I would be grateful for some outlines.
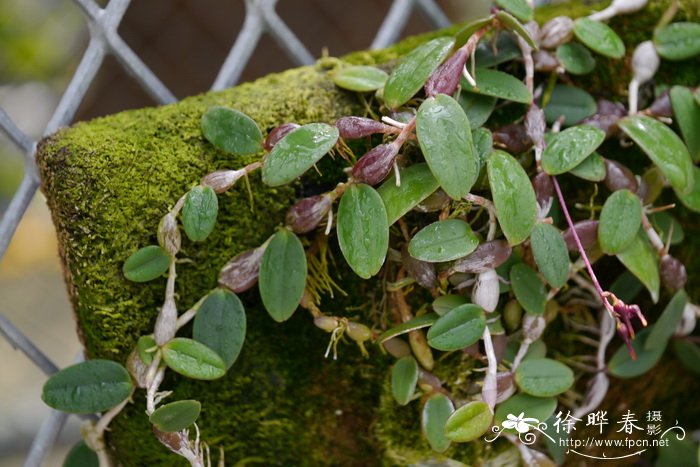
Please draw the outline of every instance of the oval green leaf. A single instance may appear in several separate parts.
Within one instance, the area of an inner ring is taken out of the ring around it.
[[[542,397],[551,397],[562,393],[569,389],[573,384],[574,380],[574,373],[569,367],[559,361],[547,358],[531,359],[522,361],[515,373],[515,382],[522,391],[533,396]]]
[[[377,343],[381,344],[390,339],[406,333],[433,325],[437,320],[439,316],[434,313],[429,313],[424,315],[414,318],[389,329],[380,335],[377,339]]]
[[[432,306],[433,310],[440,316],[442,316],[446,314],[454,308],[461,305],[468,303],[468,301],[465,296],[454,294],[450,294],[448,295],[444,295],[437,298],[433,301]]]
[[[475,73],[476,87],[474,87],[462,80],[463,90],[475,93],[499,98],[515,102],[528,104],[532,102],[532,97],[524,83],[511,75],[500,71],[484,68],[478,68]]]
[[[99,460],[96,453],[86,445],[84,441],[80,439],[71,449],[67,455],[61,467],[100,467]]]
[[[654,348],[665,348],[669,340],[673,335],[677,328],[682,318],[685,307],[688,301],[688,297],[684,290],[679,290],[671,299],[658,319],[654,324],[653,328],[645,342],[644,349],[651,350]]]
[[[531,343],[522,359],[545,358],[547,350],[546,345],[540,338]],[[520,348],[520,342],[514,340],[510,340],[507,345],[504,353],[503,360],[509,362],[513,362]]]
[[[557,402],[556,398],[550,397],[538,397],[527,394],[520,393],[513,396],[497,406],[495,413],[495,423],[501,425],[503,421],[507,420],[508,415],[518,416],[524,412],[524,418],[534,418],[539,421],[547,420],[556,410]]]
[[[531,21],[533,17],[533,10],[527,2],[526,0],[496,0],[495,3],[500,7],[508,11],[509,12],[521,21],[526,22]]]
[[[553,89],[547,104],[544,108],[545,118],[549,124],[553,124],[559,117],[564,116],[564,126],[570,126],[586,118],[595,114],[597,110],[597,105],[595,99],[587,92],[577,87],[562,85],[556,85]]]
[[[95,359],[82,362],[68,367],[52,375],[44,385],[42,392],[42,400],[49,406],[57,410],[72,413],[94,413],[103,412],[116,406],[129,397],[134,387],[128,372],[123,366],[116,362],[108,360]]]
[[[409,254],[418,260],[429,262],[444,262],[454,260],[465,256],[472,252],[478,246],[479,242],[468,223],[460,219],[449,219],[435,222],[425,227],[412,238],[408,247]]]
[[[259,278],[259,290],[265,308],[273,319],[278,322],[283,322],[290,318],[297,308],[302,298],[306,284],[307,272],[307,263],[304,248],[298,237],[287,229],[281,229],[273,236],[264,253],[260,267]]]
[[[435,349],[446,351],[458,350],[478,342],[484,331],[486,324],[486,320],[484,312],[479,306],[472,304],[464,304],[453,309],[443,316],[441,316],[429,330],[427,334],[428,344]]]
[[[493,413],[486,403],[482,401],[472,401],[463,406],[458,409],[450,416],[445,425],[445,436],[450,440],[456,442],[467,442],[475,440],[484,434],[490,428],[493,418]]]
[[[498,31],[495,35],[495,39],[479,42],[474,55],[477,68],[491,68],[496,66],[513,60],[521,56],[521,51],[513,35],[508,31]],[[487,22],[491,21],[492,17],[489,17]]]
[[[647,339],[653,330],[654,326],[652,325],[639,332],[631,342],[631,344],[636,354],[636,360],[632,358],[626,345],[621,345],[617,350],[609,362],[607,367],[609,374],[624,379],[638,377],[645,373],[655,366],[660,359],[665,349],[665,346],[657,346],[650,349],[645,349]]]
[[[674,351],[677,357],[686,368],[696,374],[700,374],[700,347],[697,345],[685,339],[675,339],[672,341]]]
[[[636,115],[625,117],[619,121],[618,125],[649,157],[659,168],[674,189],[681,194],[689,194],[693,189],[693,165],[692,160],[687,149],[679,137],[665,124],[647,116]]]
[[[243,345],[246,332],[246,315],[243,305],[238,297],[232,292],[226,289],[218,288],[211,292],[200,306],[194,319],[193,330],[193,338],[215,351],[224,361],[226,369],[230,368],[237,358]]]
[[[157,429],[163,432],[175,432],[183,430],[192,425],[197,419],[201,411],[201,405],[199,401],[193,400],[182,400],[163,405],[157,409],[150,415],[149,420]]]
[[[396,184],[396,180],[393,175],[383,183],[377,190],[385,206],[388,219],[388,224],[391,225],[437,190],[439,184],[433,175],[428,165],[424,163],[412,165],[399,171],[401,183],[399,187]]]
[[[451,443],[445,434],[445,426],[447,421],[454,411],[454,406],[452,402],[448,397],[441,393],[436,393],[428,398],[423,408],[421,418],[421,424],[422,430],[432,449],[437,452],[441,453],[447,450]]]
[[[700,131],[697,130],[700,128],[700,105],[695,99],[694,94],[689,88],[680,86],[674,86],[670,92],[670,96],[674,115],[683,136],[692,159],[697,163],[700,159]]]
[[[389,231],[387,219],[387,213],[381,196],[370,186],[363,184],[349,186],[339,204],[337,226],[338,239],[341,251],[348,264],[360,277],[367,279],[376,274],[383,265],[389,244]]]
[[[658,302],[660,284],[657,253],[653,251],[644,234],[641,233],[636,236],[628,247],[617,255],[618,258],[626,268],[642,282],[649,292],[654,303]]]
[[[471,128],[474,129],[481,127],[487,121],[494,109],[497,99],[493,97],[471,93],[461,93],[458,101],[468,118]]]
[[[137,342],[137,346],[139,357],[144,364],[150,365],[153,359],[153,355],[157,349],[157,345],[153,336],[154,335],[144,335],[139,338]]]
[[[430,168],[435,177],[448,195],[455,199],[459,199],[468,194],[478,176],[480,166],[477,154],[473,143],[469,120],[459,104],[452,97],[442,94],[426,99],[420,106],[417,114],[416,131],[421,149]]]
[[[504,234],[510,245],[516,245],[527,239],[535,225],[537,213],[537,203],[533,187],[526,173],[517,160],[510,155],[500,150],[495,150],[487,160],[487,172],[492,195],[499,223]]]
[[[604,180],[607,172],[604,159],[596,152],[594,152],[575,167],[569,171],[571,174],[588,181],[599,182]]]
[[[609,26],[604,23],[586,18],[580,18],[574,21],[574,33],[579,40],[585,45],[596,52],[607,57],[618,59],[623,57],[625,53],[625,45],[621,39]]]
[[[182,221],[185,232],[189,239],[193,241],[201,241],[207,238],[213,230],[215,226],[218,214],[218,200],[215,192],[212,187],[198,185],[190,190],[187,195],[182,211]]]
[[[700,24],[688,22],[676,22],[668,25],[655,31],[653,40],[657,51],[660,56],[668,60],[684,60],[692,57],[700,53]]]
[[[528,31],[514,16],[504,11],[499,11],[496,15],[498,19],[505,28],[511,31],[521,38],[534,50],[539,50],[539,45],[532,37]],[[520,2],[523,0],[504,0],[510,2]]]
[[[616,254],[621,252],[629,246],[637,235],[642,221],[642,204],[640,198],[626,188],[615,192],[607,198],[601,211],[598,232],[598,241],[604,253],[611,254]]]
[[[547,294],[544,285],[540,280],[535,271],[530,267],[523,263],[517,263],[511,268],[510,275],[511,287],[517,300],[526,311],[532,314],[539,315],[544,313],[547,300]]]
[[[162,353],[163,359],[169,368],[182,375],[191,378],[201,380],[212,380],[217,379],[225,375],[226,371],[226,366],[223,360],[216,352],[205,345],[192,339],[182,338],[174,338],[162,347]]]
[[[557,58],[564,67],[567,72],[576,75],[581,75],[591,73],[595,68],[596,63],[595,59],[588,49],[580,44],[574,42],[570,42],[561,45],[557,48],[556,53]]]
[[[152,245],[140,249],[129,257],[125,262],[122,269],[125,277],[129,280],[136,282],[146,282],[158,278],[168,270],[171,258],[167,252],[159,246]]]
[[[351,91],[362,92],[374,91],[383,87],[389,75],[382,70],[371,66],[349,66],[341,69],[333,75],[333,80],[336,85],[340,87]]]
[[[684,240],[685,236],[682,226],[679,221],[666,211],[659,211],[651,214],[649,217],[652,224],[658,232],[660,237],[665,240],[667,240],[671,234],[670,243],[672,245],[680,244]]]
[[[487,160],[493,149],[493,136],[491,131],[485,128],[478,128],[472,131],[472,136],[479,161],[480,167],[480,171],[485,165]]]
[[[286,135],[279,141],[275,145],[265,159],[262,168],[262,179],[265,184],[273,187],[287,184],[303,174],[333,148],[339,138],[339,132],[336,127],[322,123],[311,123],[297,128]]]
[[[262,134],[255,121],[243,113],[233,109],[219,106],[207,108],[201,120],[201,129],[206,139],[219,149],[237,155],[243,155],[257,153],[262,147]]]
[[[391,376],[392,394],[396,402],[400,405],[407,405],[411,400],[414,394],[419,374],[419,370],[417,362],[413,356],[406,356],[399,359],[394,365],[392,369]]]
[[[693,188],[689,193],[685,194],[680,193],[676,190],[676,195],[686,207],[696,212],[700,212],[700,168],[696,166],[692,169],[693,184]]]
[[[552,136],[542,155],[542,167],[545,172],[551,175],[556,175],[567,172],[580,164],[596,150],[601,145],[605,138],[605,132],[599,129],[589,125],[579,125],[567,129]]]
[[[561,233],[556,228],[549,224],[540,223],[533,229],[530,240],[533,255],[538,268],[547,282],[554,288],[561,288],[568,280],[570,263],[568,249]]]
[[[446,37],[440,37],[422,44],[406,55],[401,62],[391,73],[384,86],[384,101],[389,108],[397,108],[411,99],[421,88],[433,72],[449,54],[455,42],[454,38]]]

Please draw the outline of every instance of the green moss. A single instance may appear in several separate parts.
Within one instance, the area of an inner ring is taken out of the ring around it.
[[[168,106],[125,112],[68,128],[43,141],[38,156],[43,186],[58,232],[61,257],[80,332],[90,357],[124,361],[139,335],[150,332],[163,296],[164,278],[145,285],[127,282],[120,273],[124,260],[139,247],[155,243],[155,229],[162,214],[206,172],[224,167],[235,168],[257,159],[259,155],[236,158],[214,150],[202,137],[198,120],[209,105],[230,105],[252,116],[265,132],[283,122],[332,121],[339,117],[365,111],[353,94],[335,89],[323,67],[334,61],[322,61],[318,66],[294,69],[225,91],[192,97]],[[339,362],[322,359],[327,336],[315,328],[302,312],[285,324],[274,323],[261,308],[256,290],[242,295],[248,311],[249,333],[241,356],[227,376],[220,381],[201,383],[170,375],[162,387],[175,390],[174,398],[196,398],[204,402],[200,428],[215,455],[223,447],[228,464],[244,459],[266,465],[377,465],[380,458],[388,465],[437,459],[419,433],[419,403],[400,408],[392,401],[386,378],[387,359],[375,354],[371,360],[364,360],[353,346],[343,345]],[[217,271],[234,255],[265,240],[283,220],[285,211],[298,192],[311,193],[339,178],[343,164],[328,159],[320,167],[324,175],[305,179],[304,184],[273,189],[261,185],[258,173],[250,178],[255,198],[252,210],[244,183],[220,198],[219,225],[210,238],[200,245],[184,240],[177,287],[180,308],[185,310],[216,284]],[[151,436],[143,407],[143,394],[137,392],[134,403],[114,421],[109,441],[122,465],[174,465],[179,461]],[[596,72],[575,82],[597,95],[621,99],[626,92],[627,69],[621,63],[600,59]],[[646,12],[614,19],[611,25],[622,34],[630,54],[635,44],[649,38],[657,17],[669,1],[651,2]],[[355,63],[382,63],[393,60],[433,36],[455,32],[456,28],[411,38],[385,51],[351,53],[346,60]],[[471,465],[503,451],[508,444],[471,443],[452,447],[446,455]],[[346,269],[334,271],[351,298],[332,302],[334,314],[367,301],[370,285],[359,284]],[[659,82],[697,84],[698,59],[661,66]],[[469,391],[465,383],[456,384],[457,377],[467,379],[472,362],[453,358],[437,375],[461,391]],[[676,410],[689,385],[679,379],[672,392],[663,393],[665,381],[652,396]],[[579,1],[539,11],[539,21],[564,13],[581,15],[591,8]],[[684,0],[681,18],[700,18],[696,1]],[[611,390],[613,403],[630,395],[617,383]],[[641,387],[661,382],[655,373],[639,379]],[[686,248],[684,257],[695,258],[696,243]],[[361,319],[372,321],[365,311]]]

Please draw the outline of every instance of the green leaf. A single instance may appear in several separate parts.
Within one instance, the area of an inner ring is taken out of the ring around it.
[[[532,252],[536,263],[539,270],[550,285],[555,288],[561,288],[568,280],[570,263],[568,249],[561,233],[556,228],[549,224],[540,223],[533,229],[530,240]]]
[[[263,255],[259,275],[259,288],[263,304],[270,315],[276,322],[283,322],[290,318],[297,308],[302,298],[306,284],[307,272],[307,264],[304,249],[300,240],[295,234],[286,229],[280,229],[272,238]]]
[[[700,168],[694,166],[692,170],[693,186],[692,190],[689,193],[685,194],[680,193],[676,190],[676,195],[685,206],[690,209],[696,212],[700,212]]]
[[[570,368],[559,361],[547,358],[531,359],[522,361],[515,373],[515,382],[522,391],[528,394],[539,397],[551,397],[562,393],[569,389],[574,383],[574,376],[573,372]]]
[[[671,245],[676,245],[682,243],[685,237],[682,225],[669,213],[665,211],[660,211],[651,214],[649,217],[652,224],[664,241],[667,241],[669,234],[671,235],[670,242]]]
[[[479,162],[472,139],[469,120],[460,106],[452,97],[442,94],[426,99],[420,106],[417,114],[416,131],[421,149],[430,168],[435,177],[448,195],[455,199],[459,199],[468,194],[479,174]]]
[[[491,68],[504,63],[509,62],[521,56],[521,52],[517,43],[512,34],[508,31],[498,31],[495,36],[495,40],[481,41],[478,45],[474,54],[476,66],[480,68]]]
[[[461,81],[464,90],[470,92],[500,98],[511,101],[528,104],[532,102],[532,97],[527,88],[520,80],[513,76],[504,72],[483,68],[478,68],[475,73],[476,87],[471,86],[466,80]]]
[[[341,251],[348,264],[360,277],[367,279],[376,274],[383,265],[389,244],[389,231],[387,219],[387,213],[381,196],[371,187],[364,184],[357,184],[349,187],[344,194],[339,204],[337,226],[338,239]]]
[[[597,182],[603,181],[605,178],[607,173],[604,159],[596,152],[594,152],[578,165],[569,171],[571,174],[588,181]]]
[[[631,343],[637,357],[636,360],[633,360],[626,345],[621,345],[608,363],[608,373],[614,376],[625,379],[640,376],[654,367],[661,357],[666,347],[654,347],[649,350],[645,349],[647,339],[654,327],[653,325],[644,329],[638,333]]]
[[[411,99],[421,88],[433,72],[450,53],[454,44],[455,40],[449,37],[440,37],[422,44],[406,55],[401,62],[391,73],[384,87],[384,101],[389,108],[397,108]]]
[[[501,228],[510,245],[517,245],[527,239],[535,225],[537,213],[537,203],[533,187],[526,173],[517,160],[510,155],[497,149],[492,153],[487,162],[487,169],[489,182],[498,219]]]
[[[99,460],[97,454],[85,444],[84,440],[80,440],[73,446],[67,455],[61,467],[100,467]]]
[[[598,241],[604,253],[611,254],[616,254],[621,252],[629,246],[637,235],[642,221],[642,203],[638,196],[627,189],[623,189],[615,192],[607,198],[601,211],[598,232]]]
[[[540,339],[539,339],[532,342],[529,346],[523,358],[524,359],[543,358],[546,356],[547,350],[546,344]],[[503,358],[504,361],[513,362],[520,348],[520,342],[514,340],[510,340],[506,347]]]
[[[465,256],[472,252],[478,246],[479,240],[474,234],[469,224],[461,219],[449,219],[435,222],[425,227],[412,238],[408,247],[409,254],[418,260],[429,262],[444,262],[454,260]]]
[[[658,302],[660,284],[657,253],[653,251],[644,234],[640,232],[634,239],[630,245],[623,251],[617,254],[618,258],[626,268],[642,282],[649,292],[654,303]]]
[[[383,87],[388,78],[388,74],[382,70],[371,66],[349,66],[341,69],[332,76],[333,82],[338,86],[344,89],[359,92],[363,92],[374,91]]]
[[[549,124],[553,124],[560,116],[564,116],[564,125],[569,126],[595,114],[597,110],[597,105],[593,97],[585,91],[577,87],[562,85],[556,85],[553,89],[548,102],[544,108],[545,118]]]
[[[472,136],[479,161],[480,169],[484,166],[493,149],[493,139],[492,132],[485,128],[478,128],[472,131]]]
[[[692,57],[700,53],[700,24],[688,22],[676,22],[668,25],[655,31],[653,40],[657,51],[660,56],[668,60],[684,60]]]
[[[146,282],[157,278],[167,271],[172,257],[160,246],[152,245],[140,249],[131,255],[125,262],[122,269],[124,275],[128,280],[136,282]]]
[[[640,147],[659,168],[675,190],[681,194],[689,194],[693,189],[693,163],[686,147],[677,135],[666,125],[652,118],[640,114],[623,118],[618,122],[618,126]]]
[[[496,15],[500,22],[507,29],[511,31],[521,38],[534,50],[539,50],[539,45],[532,37],[528,31],[515,17],[508,13],[500,10]],[[523,0],[496,0],[499,1],[506,1],[510,3],[515,2],[520,2]],[[530,20],[522,20],[526,22]]]
[[[192,339],[184,338],[174,338],[161,348],[163,359],[169,368],[182,375],[191,378],[201,380],[212,380],[217,379],[225,375],[226,371],[226,366],[223,360],[216,352],[205,345]]]
[[[454,294],[440,296],[433,301],[432,306],[433,310],[440,316],[442,316],[446,314],[454,308],[464,304],[469,303],[465,296]]]
[[[634,298],[640,293],[644,286],[630,271],[625,270],[617,277],[610,287],[609,290],[621,300],[628,303],[633,302]]]
[[[445,436],[450,440],[456,442],[467,442],[475,440],[484,434],[491,425],[493,418],[493,413],[486,403],[482,401],[472,401],[458,409],[450,416],[445,425]]]
[[[674,86],[670,92],[670,96],[674,115],[683,136],[692,159],[697,163],[700,159],[700,132],[697,131],[700,126],[700,104],[696,101],[693,93],[689,88],[680,86]]]
[[[580,164],[596,150],[601,145],[605,138],[605,132],[592,126],[586,125],[580,125],[571,127],[559,133],[554,134],[550,140],[542,155],[542,166],[544,171],[551,175],[556,175],[567,172]]]
[[[278,141],[264,160],[262,171],[262,179],[265,184],[273,187],[287,184],[302,175],[334,147],[339,137],[339,132],[336,127],[322,123],[311,123],[295,129]]]
[[[97,359],[82,362],[68,367],[52,375],[43,386],[42,399],[48,406],[60,411],[74,413],[92,413],[103,412],[116,406],[129,397],[134,387],[128,372],[122,365],[114,361]]]
[[[424,406],[422,411],[421,422],[422,431],[427,440],[434,451],[441,453],[447,450],[451,443],[445,434],[445,426],[447,421],[454,411],[454,406],[452,402],[448,397],[441,393],[435,393],[429,397]]]
[[[658,319],[654,324],[653,328],[645,342],[644,349],[649,350],[660,347],[665,348],[669,340],[673,335],[682,318],[685,307],[688,301],[688,297],[684,290],[679,290],[671,299]]]
[[[139,338],[137,342],[137,346],[139,357],[144,364],[150,365],[153,359],[153,355],[157,349],[157,345],[153,336],[154,335],[144,335]]]
[[[406,333],[433,325],[437,320],[439,316],[434,313],[429,313],[424,315],[414,318],[389,329],[380,335],[377,339],[377,343],[381,344],[390,339]]]
[[[486,320],[484,312],[479,306],[472,304],[464,304],[453,309],[443,316],[441,316],[429,330],[427,334],[428,344],[435,349],[446,351],[458,350],[473,344],[480,339],[484,331],[486,324]]]
[[[399,359],[393,366],[391,374],[391,378],[392,394],[396,402],[400,405],[407,405],[413,397],[418,379],[419,373],[418,365],[414,357],[410,356],[406,356]]]
[[[555,397],[538,397],[527,394],[520,393],[513,396],[497,406],[495,414],[495,423],[500,425],[506,420],[509,414],[517,417],[524,412],[524,418],[534,418],[540,421],[546,420],[556,411],[557,401]]]
[[[700,374],[700,347],[690,341],[683,339],[673,339],[673,345],[674,351],[677,357],[686,368],[696,374]]]
[[[195,400],[182,400],[163,405],[157,409],[150,415],[149,420],[157,429],[163,432],[175,432],[186,429],[196,421],[201,411],[201,403]]]
[[[527,312],[537,315],[541,315],[544,313],[547,299],[547,294],[544,285],[540,280],[535,271],[530,267],[523,263],[518,263],[511,268],[510,275],[511,287],[517,300]]]
[[[497,99],[493,97],[471,93],[460,93],[459,99],[458,101],[468,118],[471,128],[474,129],[481,127],[487,121],[494,109]]]
[[[212,187],[197,185],[188,192],[182,211],[182,221],[185,232],[189,239],[193,241],[202,241],[207,238],[214,228],[216,223],[218,212],[218,200],[215,192]]]
[[[194,319],[193,332],[193,338],[215,351],[223,360],[228,370],[237,358],[243,345],[246,332],[246,315],[243,305],[238,297],[231,291],[222,288],[218,288],[211,292],[200,306]]]
[[[453,49],[455,50],[465,45],[471,36],[478,30],[485,26],[489,25],[495,16],[490,14],[489,16],[475,20],[469,23],[460,30],[455,36],[455,43]]]
[[[381,198],[384,203],[388,219],[388,224],[391,225],[404,215],[431,195],[438,188],[439,184],[430,170],[427,164],[422,163],[412,165],[399,171],[401,183],[400,186],[396,186],[396,180],[393,175],[383,183],[377,190]]]
[[[204,137],[216,147],[221,150],[237,155],[253,154],[262,149],[262,134],[255,121],[243,113],[233,109],[219,106],[215,106],[207,109],[203,115],[201,122],[201,127]]]
[[[592,20],[588,18],[580,18],[574,21],[574,33],[579,40],[588,47],[598,53],[607,57],[618,59],[623,57],[625,53],[625,47],[623,42],[617,34],[607,25],[599,21]]]
[[[556,53],[557,58],[569,74],[580,75],[591,73],[595,68],[596,63],[595,59],[588,49],[577,43],[573,42],[569,42],[561,45],[557,48]]]
[[[509,12],[521,21],[526,22],[533,20],[533,10],[528,3],[524,0],[496,0],[495,3],[500,7],[508,11]]]

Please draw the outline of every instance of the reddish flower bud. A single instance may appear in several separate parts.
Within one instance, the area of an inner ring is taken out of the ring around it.
[[[636,193],[638,189],[638,183],[634,174],[624,165],[616,161],[605,159],[606,172],[606,176],[604,180],[606,187],[611,191],[616,191],[622,189],[627,189]]]
[[[531,148],[533,143],[528,135],[524,125],[520,124],[509,124],[493,131],[493,143],[506,149],[506,151],[512,154],[519,154],[524,152]]]
[[[472,273],[479,274],[495,268],[504,263],[510,256],[512,250],[509,244],[504,240],[495,240],[480,244],[473,252],[464,258],[457,260],[452,266],[449,271],[450,274],[459,272],[462,273]]]
[[[564,16],[559,16],[552,19],[543,25],[540,31],[540,35],[539,39],[541,47],[553,49],[569,41],[573,35],[573,21],[571,18]]]
[[[584,220],[576,223],[574,227],[584,249],[587,249],[593,246],[597,242],[598,220]],[[570,228],[564,231],[563,236],[568,249],[571,251],[578,251],[578,249],[571,229]]]
[[[172,451],[177,452],[182,448],[182,440],[180,432],[164,432],[157,429],[155,425],[152,426],[152,431],[156,437],[166,446]]]
[[[240,293],[249,289],[257,282],[258,278],[259,270],[263,254],[266,248],[266,244],[255,249],[246,251],[236,256],[232,259],[221,269],[218,280],[219,284],[227,288],[236,293]]]
[[[352,170],[353,177],[358,181],[371,185],[375,185],[385,179],[392,169],[396,157],[398,153],[398,147],[390,143],[388,144],[380,144],[361,157],[354,166]]]
[[[286,222],[293,232],[300,234],[306,233],[314,230],[327,215],[333,204],[333,198],[329,193],[325,193],[300,200],[290,207],[286,216]]]
[[[468,51],[464,48],[460,48],[449,58],[441,65],[437,68],[429,78],[424,87],[426,96],[431,97],[440,94],[444,94],[451,95],[455,93],[461,77],[463,68],[469,56]]]
[[[590,125],[602,130],[606,133],[606,137],[612,137],[617,135],[621,131],[617,125],[618,121],[627,114],[626,108],[621,103],[600,99],[598,103],[597,113],[591,116],[584,118],[580,123]]]
[[[682,288],[687,281],[687,274],[685,266],[678,259],[666,254],[661,258],[660,265],[660,274],[662,283],[666,286],[674,290],[678,290]]]
[[[369,118],[351,116],[338,119],[335,124],[339,131],[340,135],[343,139],[355,139],[364,137],[379,133],[387,133],[392,128],[383,123]]]
[[[535,192],[537,201],[540,206],[543,206],[547,204],[552,200],[554,193],[553,184],[549,175],[543,172],[539,172],[532,180],[532,184]]]
[[[278,126],[269,132],[263,144],[263,148],[268,151],[272,150],[276,143],[289,133],[295,129],[300,127],[300,125],[295,123],[285,123]]]
[[[673,117],[673,112],[671,104],[669,90],[665,91],[654,100],[650,107],[645,110],[644,112],[649,115],[655,117]]]
[[[209,186],[217,193],[222,193],[228,190],[241,178],[247,173],[243,168],[238,170],[222,170],[213,172],[202,178],[201,183],[204,186]]]

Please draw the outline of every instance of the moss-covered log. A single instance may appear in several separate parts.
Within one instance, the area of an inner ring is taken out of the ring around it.
[[[202,137],[199,124],[203,111],[211,105],[231,106],[249,114],[265,132],[284,122],[332,122],[340,116],[362,113],[365,106],[352,94],[340,91],[332,83],[325,67],[333,62],[323,60],[313,67],[304,67],[277,74],[229,90],[192,97],[173,105],[125,112],[67,128],[41,142],[38,156],[43,188],[56,225],[68,289],[75,311],[78,329],[90,357],[124,361],[140,335],[151,332],[165,285],[164,279],[144,285],[127,282],[120,271],[124,260],[139,247],[154,243],[157,222],[170,206],[206,172],[222,168],[239,168],[260,156],[236,158],[213,149]],[[388,361],[375,347],[366,361],[352,345],[342,346],[339,361],[323,359],[327,336],[302,312],[283,325],[271,321],[260,305],[256,290],[243,294],[249,322],[247,341],[239,359],[222,381],[196,382],[170,376],[162,387],[174,389],[176,397],[202,400],[201,432],[216,457],[223,447],[229,464],[245,460],[266,465],[388,465],[425,461],[434,457],[420,435],[417,404],[399,410],[384,390]],[[189,260],[178,265],[177,295],[183,311],[216,285],[217,273],[230,257],[265,240],[283,220],[285,211],[300,191],[313,190],[340,177],[340,165],[329,160],[320,167],[325,176],[293,186],[272,189],[261,185],[258,175],[251,177],[253,204],[243,183],[220,198],[219,226],[205,243],[184,242],[182,256]],[[143,394],[137,392],[134,403],[114,421],[108,440],[122,465],[175,465],[178,460],[153,438],[143,407]],[[664,371],[613,387],[607,406],[619,408],[620,403],[642,408],[647,401],[662,402],[688,429],[699,408],[689,410],[678,402],[691,397],[687,377],[664,366]],[[635,43],[650,37],[652,27],[668,1],[653,1],[646,11],[612,21],[628,46],[628,58]],[[602,61],[592,79],[586,77],[583,85],[599,95],[619,98],[626,88],[627,69],[625,63]],[[342,311],[369,301],[372,283],[360,284],[343,268],[333,272],[350,297],[324,302],[337,313],[350,316],[367,311]],[[346,59],[356,63],[383,63],[395,58],[435,34],[412,38],[386,51],[353,53]],[[659,76],[666,83],[697,84],[700,74],[697,60],[663,66]],[[504,446],[472,443],[451,449],[447,454],[468,464],[490,457]],[[541,18],[567,13],[577,15],[589,9],[579,3],[540,11]],[[700,18],[698,2],[684,1],[679,17]],[[688,251],[695,251],[700,241],[694,240]],[[700,277],[699,267],[693,267],[693,278]]]

